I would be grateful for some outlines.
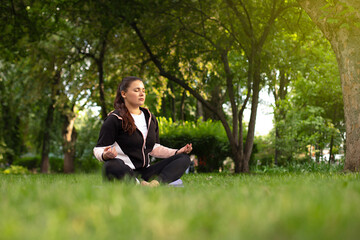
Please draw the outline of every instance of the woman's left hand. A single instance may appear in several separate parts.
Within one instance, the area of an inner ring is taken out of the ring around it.
[[[188,144],[187,143],[184,147],[180,148],[177,152],[178,154],[180,153],[184,153],[189,154],[192,150],[192,143]]]

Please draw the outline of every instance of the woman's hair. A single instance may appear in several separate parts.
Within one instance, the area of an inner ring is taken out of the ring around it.
[[[129,77],[124,77],[121,82],[118,86],[116,95],[114,103],[114,108],[119,111],[120,115],[121,118],[122,116],[122,126],[125,132],[128,132],[130,135],[134,133],[136,129],[136,126],[134,121],[130,113],[125,105],[125,101],[121,94],[122,91],[127,92],[128,89],[132,82],[139,80],[142,81],[144,80],[134,76],[127,76]]]

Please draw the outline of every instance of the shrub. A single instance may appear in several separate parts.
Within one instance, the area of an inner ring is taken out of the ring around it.
[[[96,172],[100,171],[102,167],[102,163],[93,157],[86,157],[88,158],[77,159],[75,162],[75,168],[76,172],[83,172],[87,173]]]
[[[3,171],[4,174],[29,174],[29,173],[28,169],[22,166],[15,165],[11,165],[11,166]]]
[[[25,156],[17,159],[13,162],[13,165],[16,165],[24,167],[30,170],[34,170],[35,169],[39,170],[41,166],[41,156],[37,155],[33,155],[29,156]],[[52,172],[56,172],[59,173],[63,172],[64,161],[63,158],[61,158],[52,156],[50,157],[49,158],[50,168]]]
[[[183,122],[174,122],[170,119],[158,117],[160,136],[160,141],[163,145],[174,148],[181,148],[187,143],[192,143],[193,147],[192,153],[198,157],[199,164],[197,170],[203,172],[218,171],[225,159],[231,155],[229,143],[224,129],[221,123],[210,120],[204,121],[200,119],[195,122],[191,122],[187,121]]]
[[[59,157],[49,157],[50,168],[52,172],[61,173],[64,171],[64,159]]]
[[[39,169],[41,164],[41,157],[38,155],[33,155],[31,156],[26,156],[19,158],[16,159],[13,163],[13,165],[18,165],[24,167],[25,167],[30,170],[35,169]]]
[[[98,114],[94,112],[90,109],[83,111],[84,115],[80,117],[76,118],[76,122],[75,122],[77,130],[78,135],[76,143],[76,150],[75,171],[78,172],[96,172],[100,170],[102,165],[93,155],[93,147],[96,146],[99,135],[100,129],[101,129],[102,121],[98,116]]]

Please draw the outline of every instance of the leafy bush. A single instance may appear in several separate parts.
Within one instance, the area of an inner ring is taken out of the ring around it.
[[[95,172],[100,170],[101,168],[101,163],[94,158],[95,157],[91,157],[85,158],[84,157],[80,159],[76,158],[74,163],[76,172]],[[29,170],[40,170],[41,164],[41,157],[38,155],[33,155],[31,156],[26,156],[19,158],[14,161],[13,165],[16,165],[21,166],[28,169]],[[62,173],[64,170],[64,159],[60,157],[51,156],[49,159],[51,172]]]
[[[7,155],[13,155],[14,157],[14,153],[13,150],[7,147],[6,143],[2,140],[0,140],[0,164],[5,164],[8,162],[5,160]]]
[[[34,170],[35,169],[39,170],[41,166],[41,156],[37,155],[33,155],[31,156],[27,156],[16,159],[13,163],[13,165],[16,165],[24,167],[30,170]],[[51,156],[49,159],[50,167],[52,172],[56,172],[59,173],[63,172],[64,161],[62,158]]]
[[[50,168],[52,172],[61,173],[64,171],[64,159],[59,157],[49,157]]]
[[[29,174],[29,173],[28,169],[22,166],[15,165],[11,165],[11,166],[3,171],[4,174]]]
[[[80,172],[89,173],[96,172],[100,171],[102,167],[102,163],[100,162],[92,156],[87,158],[77,159],[75,162],[75,168],[76,172]]]
[[[198,158],[199,164],[197,170],[201,172],[218,171],[225,159],[231,155],[230,146],[224,128],[220,122],[215,122],[211,120],[203,121],[200,119],[195,122],[191,122],[187,121],[183,122],[174,122],[170,119],[158,117],[160,136],[160,142],[165,146],[176,148],[181,148],[187,143],[192,143],[193,147],[192,154],[195,154]]]
[[[37,155],[34,155],[30,156],[26,156],[19,158],[16,159],[13,163],[14,165],[18,165],[24,167],[25,167],[30,170],[35,169],[36,169],[40,168],[41,162],[41,157]]]
[[[75,122],[77,130],[78,135],[76,143],[76,150],[75,171],[78,172],[84,172],[88,173],[91,172],[95,172],[101,169],[102,164],[94,157],[93,152],[93,148],[96,144],[99,136],[100,129],[102,124],[102,120],[98,116],[98,114],[94,113],[92,109],[87,109],[89,110],[84,111],[84,115],[82,117],[78,117]]]

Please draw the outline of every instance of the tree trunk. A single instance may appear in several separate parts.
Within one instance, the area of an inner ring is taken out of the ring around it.
[[[172,93],[172,95],[170,95],[170,103],[171,115],[173,122],[176,122],[176,100],[175,96],[174,87],[172,83],[172,82],[169,81],[168,84],[170,89]]]
[[[341,47],[336,51],[339,56],[338,58],[342,84],[344,105],[345,120],[346,126],[346,150],[347,148],[345,163],[345,169],[353,171],[360,171],[360,58],[359,60],[360,52],[360,32],[356,40],[357,44],[354,43],[351,50],[346,50]]]
[[[181,101],[180,106],[180,120],[185,121],[185,103],[186,93],[185,89],[182,93]]]
[[[100,101],[102,120],[104,120],[107,116],[108,112],[107,110],[105,97],[104,82],[104,62],[106,50],[107,42],[107,38],[108,30],[105,34],[103,41],[102,39],[100,54],[99,53],[99,58],[95,58],[96,63],[97,63],[99,78],[99,87]]]
[[[217,111],[222,111],[222,105],[223,101],[221,98],[220,88],[216,87],[214,87],[211,91],[209,102],[209,103],[214,106],[219,110]],[[204,108],[203,110],[204,116],[204,120],[206,120],[211,119],[215,121],[219,120],[219,117],[214,112],[207,108]]]
[[[340,3],[336,1],[328,7],[324,9],[328,1],[322,0],[315,1],[307,0],[297,0],[309,15],[314,22],[321,30],[329,41],[336,55],[339,69],[343,93],[344,109],[346,128],[346,147],[345,170],[356,171],[360,171],[360,57],[360,28],[353,24],[360,21],[360,5],[358,0],[344,0]],[[346,17],[341,17],[340,12],[347,10]],[[329,19],[336,19],[338,22],[326,21]],[[352,10],[346,7],[352,7]]]
[[[260,84],[260,74],[258,74],[258,75],[254,77],[253,87],[252,91],[253,93],[251,105],[251,110],[250,119],[248,127],[248,131],[246,139],[245,147],[244,152],[243,167],[242,172],[248,172],[250,171],[249,166],[250,159],[252,152],[254,142],[255,132],[255,128],[257,112],[258,104],[259,100]]]
[[[62,133],[63,137],[63,142],[64,164],[64,173],[73,173],[74,171],[75,148],[76,138],[77,140],[77,133],[74,124],[76,118],[75,114],[72,112],[68,114],[63,116],[64,117],[64,121]]]
[[[197,107],[196,110],[197,108],[196,115],[197,113],[196,117],[197,119],[201,117],[204,119],[202,120],[205,120],[204,111],[203,104],[198,100],[196,100]]]
[[[275,117],[275,149],[274,164],[277,165],[278,165],[279,158],[282,154],[282,151],[280,149],[280,141],[279,141],[281,138],[279,126],[277,126],[277,122],[278,122]]]
[[[334,134],[332,134],[331,137],[330,145],[329,156],[329,164],[330,166],[331,162],[334,162],[333,150],[334,140]]]
[[[285,73],[284,69],[280,69],[279,78],[279,86],[277,90],[276,85],[275,83],[273,94],[275,100],[275,104],[276,108],[274,113],[275,127],[275,151],[274,164],[278,166],[278,161],[279,159],[283,154],[281,150],[281,146],[282,132],[280,128],[279,123],[280,121],[285,119],[286,115],[283,108],[280,103],[285,100],[285,98],[287,94],[287,90],[289,82],[289,80]],[[276,80],[276,73],[274,77]]]
[[[50,129],[52,125],[53,120],[54,106],[54,101],[51,101],[50,105],[48,107],[46,119],[45,121],[42,147],[41,162],[41,173],[49,173],[50,167],[49,159],[50,145]]]
[[[56,70],[55,75],[52,81],[51,90],[51,100],[47,110],[47,113],[44,128],[43,139],[42,143],[41,164],[41,170],[40,168],[41,173],[49,173],[50,169],[49,157],[50,147],[50,139],[51,141],[50,133],[53,121],[53,117],[55,109],[56,97],[58,95],[59,95],[58,85],[60,81],[61,77],[61,69],[57,69],[59,70]]]
[[[104,88],[104,74],[103,65],[103,61],[102,59],[98,59],[97,62],[99,78],[99,91],[100,97],[101,115],[101,116],[104,121],[107,116],[107,110],[105,97]]]

